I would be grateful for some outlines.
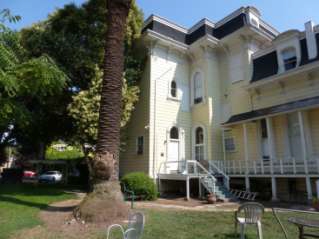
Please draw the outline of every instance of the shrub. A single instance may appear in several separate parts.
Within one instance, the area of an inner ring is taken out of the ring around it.
[[[153,180],[149,176],[144,173],[140,172],[133,172],[135,173],[130,173],[126,175],[121,179],[121,183],[125,185],[126,189],[133,191],[135,195],[140,197],[146,200],[154,200],[156,199],[158,194],[156,185],[155,184]]]
[[[83,158],[84,156],[83,152],[80,149],[76,148],[68,149],[64,151],[59,151],[51,147],[49,147],[46,151],[46,159],[49,160],[76,160],[80,158]]]

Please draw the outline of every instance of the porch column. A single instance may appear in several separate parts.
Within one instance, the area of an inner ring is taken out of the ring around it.
[[[305,167],[305,174],[308,174],[307,154],[307,149],[306,138],[304,126],[304,120],[303,113],[300,111],[298,111],[298,118],[300,130],[301,146],[302,155]]]
[[[200,178],[198,179],[199,185],[198,184],[199,190],[199,198],[202,199],[203,198],[202,191],[202,186]]]
[[[188,180],[190,180],[188,175],[186,178],[186,199],[189,200],[190,200],[190,181]]]
[[[225,161],[226,160],[226,156],[225,141],[225,129],[222,129],[222,138],[223,152],[223,160]]]
[[[306,178],[306,182],[307,196],[308,201],[311,201],[313,196],[312,194],[312,190],[311,181],[310,177],[307,176]]]
[[[245,179],[245,190],[248,192],[250,192],[250,180],[248,176],[246,176]]]
[[[245,183],[246,191],[250,191],[250,186],[248,174],[249,174],[248,169],[249,154],[248,139],[247,129],[247,125],[245,122],[243,125],[244,147],[245,163]]]
[[[278,201],[277,194],[277,188],[276,179],[275,177],[271,177],[272,194],[272,201]]]
[[[270,157],[271,165],[271,174],[275,173],[274,172],[273,167],[273,162],[275,159],[275,153],[274,140],[273,129],[272,118],[268,117],[266,119],[266,123],[268,139],[268,144]]]

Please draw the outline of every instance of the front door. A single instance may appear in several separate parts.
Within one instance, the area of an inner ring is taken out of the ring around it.
[[[174,172],[178,170],[179,152],[179,141],[177,140],[169,140],[167,152],[167,168],[168,172]]]

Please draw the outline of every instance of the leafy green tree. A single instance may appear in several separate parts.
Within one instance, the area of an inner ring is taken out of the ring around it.
[[[45,20],[21,31],[21,42],[29,57],[38,57],[44,54],[49,55],[68,76],[69,80],[61,95],[54,97],[56,99],[47,106],[48,112],[37,114],[39,116],[37,122],[29,127],[30,130],[26,133],[21,131],[19,135],[25,146],[25,150],[32,151],[33,146],[27,147],[29,140],[29,135],[38,140],[45,142],[58,139],[58,135],[66,141],[75,139],[81,143],[86,142],[92,144],[96,142],[97,123],[99,106],[98,105],[99,94],[93,95],[99,90],[96,86],[102,84],[96,79],[101,77],[96,69],[103,69],[105,38],[107,28],[106,15],[106,0],[91,0],[80,6],[70,4],[56,11]],[[143,54],[138,48],[138,42],[143,21],[143,16],[134,1],[131,6],[125,31],[124,50],[124,72],[126,81],[123,89],[124,107],[127,111],[122,117],[128,119],[129,115],[128,111],[132,108],[137,96],[137,85],[140,77],[143,63]],[[84,110],[85,114],[81,115],[78,110]],[[58,113],[50,116],[53,111]],[[40,132],[38,125],[42,125]],[[52,126],[59,126],[53,130]]]
[[[84,90],[88,88],[95,75],[96,65],[102,70],[103,66],[105,39],[107,24],[105,20],[106,10],[106,0],[91,0],[80,6],[73,4],[64,5],[65,7],[56,11],[52,14],[44,21],[22,30],[22,44],[28,51],[30,55],[36,57],[45,53],[52,57],[70,78],[69,86]],[[137,56],[136,43],[140,36],[141,29],[143,22],[143,14],[133,1],[130,11],[127,22],[125,38],[125,71],[126,79],[129,85],[135,84],[139,79],[142,67],[142,59]]]
[[[80,91],[77,95],[73,96],[73,101],[68,107],[70,115],[74,118],[77,131],[76,138],[77,142],[80,142],[82,145],[87,144],[94,145],[96,144],[97,136],[99,114],[101,94],[101,87],[103,74],[101,70],[96,69],[96,74],[92,81],[90,86],[88,90]],[[121,127],[124,127],[128,121],[130,117],[131,113],[134,108],[134,103],[138,100],[138,96],[139,90],[137,86],[129,86],[124,78],[122,89],[122,106]]]
[[[56,65],[52,58],[44,54],[38,57],[31,58],[27,56],[25,49],[21,46],[19,33],[12,31],[1,24],[0,37],[0,150],[10,143],[19,141],[16,133],[20,128],[20,132],[25,131],[33,123],[34,108],[36,104],[44,105],[56,95],[61,94],[66,85],[67,77]]]

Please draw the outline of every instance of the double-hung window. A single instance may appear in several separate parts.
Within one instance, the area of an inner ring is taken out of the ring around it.
[[[137,139],[137,148],[136,150],[138,155],[142,155],[144,150],[144,137],[142,136],[138,136]]]
[[[203,100],[203,81],[202,76],[200,72],[196,72],[194,75],[193,80],[193,93],[194,97],[193,102],[194,104],[198,104],[202,102]]]
[[[236,149],[235,145],[235,141],[231,130],[225,130],[224,133],[224,142],[225,152],[234,152]]]

